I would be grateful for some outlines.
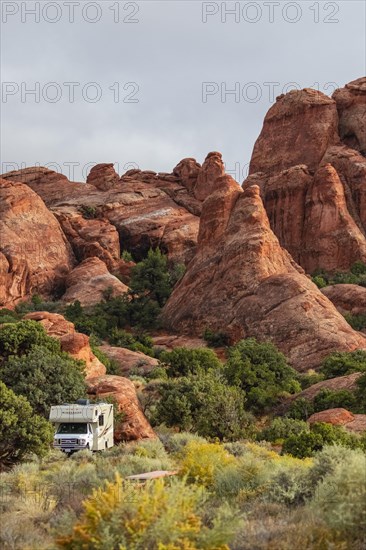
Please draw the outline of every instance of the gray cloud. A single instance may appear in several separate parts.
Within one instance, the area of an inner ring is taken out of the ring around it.
[[[65,2],[2,2],[2,71],[3,91],[9,90],[8,81],[19,85],[19,92],[2,98],[2,135],[1,164],[13,162],[19,165],[58,163],[68,176],[67,162],[79,162],[74,178],[83,180],[82,167],[91,162],[116,162],[121,173],[127,163],[133,162],[145,169],[170,171],[181,158],[194,155],[201,163],[209,150],[221,150],[228,168],[239,180],[244,173],[266,112],[271,104],[271,84],[275,97],[290,83],[295,87],[316,87],[331,94],[335,85],[341,86],[365,73],[365,3],[358,1],[329,2],[233,2],[165,1],[121,2],[105,0],[97,3],[82,1],[75,3],[75,22],[69,22],[69,4]],[[21,88],[33,89],[37,81],[40,87],[39,104],[29,95],[21,98]],[[69,101],[69,88],[64,82],[77,82],[74,104]],[[222,5],[229,9],[239,5],[239,22],[235,22],[235,15],[225,15]],[[40,8],[40,23],[25,12],[38,4]],[[89,18],[96,16],[98,6],[102,17],[95,24],[83,20],[82,11]],[[202,100],[203,82],[214,83],[206,89],[216,92]],[[138,13],[129,17],[137,19],[138,23],[122,22],[135,10],[134,5],[139,8]],[[219,12],[207,16],[207,23],[202,23],[202,10],[215,11]],[[98,89],[103,94],[98,102],[91,102]],[[51,103],[55,93],[61,93],[60,101]],[[119,23],[113,21],[119,4]],[[225,93],[225,89],[239,91],[239,95]],[[61,14],[60,20],[54,23],[47,21]],[[90,86],[83,89],[84,85],[97,82],[97,88]],[[13,15],[6,15],[14,8],[19,10]],[[54,81],[58,86],[43,86]],[[270,23],[271,8],[274,15]]]

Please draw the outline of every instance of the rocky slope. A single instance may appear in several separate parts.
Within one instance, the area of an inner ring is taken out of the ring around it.
[[[14,181],[0,179],[0,307],[10,307],[22,299],[29,297],[34,292],[39,292],[47,296],[56,295],[62,293],[65,276],[74,266],[75,260],[72,250],[56,218],[47,208],[41,198],[26,185]]]
[[[306,271],[310,273],[320,268],[330,271],[348,269],[357,260],[366,261],[366,167],[365,150],[366,78],[361,78],[336,91],[331,99],[320,92],[309,89],[294,91],[279,97],[266,116],[262,131],[255,145],[250,165],[250,175],[244,186],[254,183],[260,186],[261,192],[271,225],[281,244]]]
[[[352,330],[342,317],[281,246],[271,229],[260,195],[258,186],[253,185],[241,190],[229,175],[216,180],[216,188],[203,204],[199,234],[198,249],[183,278],[174,291],[164,309],[163,317],[167,327],[174,331],[199,335],[208,327],[212,330],[226,332],[233,341],[252,336],[262,340],[272,340],[289,358],[294,367],[300,371],[318,367],[322,359],[334,350],[350,351],[359,348],[366,348],[366,339],[360,334]]]

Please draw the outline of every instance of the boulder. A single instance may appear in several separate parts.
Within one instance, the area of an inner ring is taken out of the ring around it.
[[[119,180],[119,176],[114,169],[113,163],[104,163],[102,164],[98,164],[92,168],[87,178],[87,183],[93,185],[102,191],[106,191],[117,185]]]
[[[168,330],[200,336],[206,328],[226,333],[232,342],[249,337],[271,341],[285,353],[294,367],[300,371],[319,367],[324,357],[335,351],[351,351],[355,349],[366,349],[366,339],[350,327],[331,303],[305,275],[303,271],[280,245],[272,231],[261,200],[258,186],[253,185],[243,191],[228,176],[217,180],[217,189],[203,204],[199,235],[198,249],[184,276],[174,290],[163,311],[162,318]]]
[[[334,408],[315,413],[309,417],[308,422],[310,424],[321,422],[328,423],[334,425],[338,425],[343,426],[353,421],[355,416],[350,412],[343,408]]]
[[[73,268],[75,261],[72,250],[56,218],[48,209],[40,197],[23,183],[0,179],[0,307],[12,307],[18,302],[29,298],[36,292],[46,297],[59,294],[62,290],[67,273]]]
[[[342,142],[350,147],[359,151],[366,157],[366,133],[365,129],[366,113],[366,76],[351,82],[344,87],[335,91],[332,97],[335,100],[339,116],[339,131]]]
[[[309,424],[320,422],[328,423],[328,424],[341,426],[347,430],[359,434],[366,432],[366,414],[354,414],[342,408],[334,408],[315,413],[308,419]]]
[[[108,358],[114,361],[118,366],[121,375],[125,375],[137,370],[142,374],[151,372],[150,371],[159,364],[158,360],[142,353],[130,350],[125,348],[112,346],[105,344],[100,349],[106,354]]]
[[[339,284],[335,285],[331,285],[321,289],[321,291],[335,306],[340,313],[344,314],[348,313],[355,315],[366,314],[366,288],[353,284]]]
[[[156,435],[150,425],[143,413],[139,404],[134,384],[126,378],[112,375],[106,375],[93,378],[88,381],[88,394],[92,397],[104,398],[107,397],[113,397],[116,401],[118,405],[118,411],[123,415],[121,421],[116,424],[115,429],[115,439],[117,442],[124,441],[129,441],[145,439],[155,439]]]
[[[120,249],[119,236],[117,230],[111,223],[104,219],[86,219],[80,214],[73,212],[57,211],[55,213],[58,220],[67,239],[71,245],[76,258],[80,262],[91,257],[97,257],[105,263],[110,271],[114,270],[118,266],[120,255]]]
[[[105,297],[105,293],[110,291],[111,297],[119,296],[128,293],[128,287],[112,274],[110,274],[104,262],[95,257],[93,258],[88,258],[71,271],[66,279],[66,291],[62,298],[62,301],[69,304],[79,301],[82,306],[91,306],[102,301]]]
[[[93,353],[90,347],[89,338],[86,334],[78,333],[75,329],[74,324],[66,320],[62,315],[46,312],[33,312],[26,315],[24,318],[40,322],[46,331],[48,335],[58,339],[61,345],[61,349],[69,354],[76,359],[84,361],[86,366],[85,371],[86,379],[106,374],[106,368]]]
[[[152,336],[153,342],[156,347],[164,349],[166,351],[171,351],[177,348],[181,348],[181,347],[189,349],[206,348],[207,344],[206,341],[201,338],[182,335],[160,334],[156,336]]]
[[[197,180],[198,175],[201,169],[201,165],[193,158],[186,158],[181,160],[178,164],[173,170],[173,175],[177,177],[181,184],[193,193]]]

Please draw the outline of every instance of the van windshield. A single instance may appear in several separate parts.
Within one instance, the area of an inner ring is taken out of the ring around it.
[[[88,429],[88,427],[87,423],[62,423],[59,427],[57,433],[60,434],[87,434],[88,432],[87,427]]]

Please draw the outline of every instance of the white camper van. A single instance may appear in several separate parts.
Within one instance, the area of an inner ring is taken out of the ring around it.
[[[56,427],[53,446],[67,453],[89,448],[92,451],[101,451],[114,446],[114,427],[113,404],[104,403],[90,404],[89,400],[79,400],[74,404],[65,404],[51,407],[49,419]]]

